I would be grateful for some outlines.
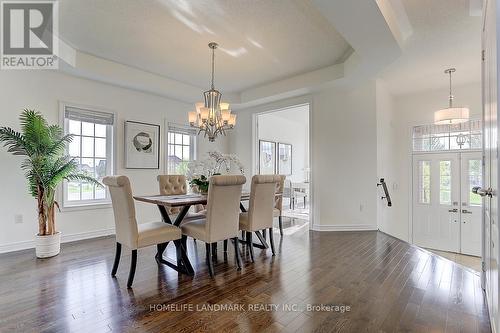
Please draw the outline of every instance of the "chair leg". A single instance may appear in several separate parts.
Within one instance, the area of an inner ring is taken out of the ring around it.
[[[181,238],[181,242],[185,250],[186,252],[187,250],[187,237],[186,235],[182,235]],[[194,241],[196,241],[195,238]]]
[[[278,218],[279,222],[280,235],[282,238],[283,234],[283,223],[281,214]]]
[[[127,285],[128,288],[131,288],[134,278],[136,269],[137,259],[137,250],[132,250],[131,264],[130,269]]]
[[[304,210],[306,207],[306,197],[304,197]]]
[[[215,260],[217,259],[217,250],[218,246],[217,242],[215,242],[211,244],[212,250],[212,259]]]
[[[254,252],[253,247],[252,232],[247,232],[246,235],[246,241],[248,249],[250,254],[251,262],[254,262]]]
[[[121,244],[117,242],[116,245],[116,249],[114,263],[112,269],[111,276],[113,277],[115,276],[119,265],[121,254]]]
[[[266,233],[267,235],[266,229],[263,229],[262,231],[262,235],[265,240],[266,238]]]
[[[242,240],[245,240],[245,236],[246,232],[243,230],[241,230],[241,234]]]
[[[211,256],[211,245],[210,243],[206,243],[206,259],[209,271],[210,276],[213,277],[214,277],[214,273],[213,264]]]
[[[269,228],[269,234],[270,244],[273,257],[274,255],[275,257],[275,250],[274,241],[273,232],[273,228]]]
[[[240,270],[241,270],[241,259],[239,245],[238,237],[234,237],[236,238],[233,238],[234,244],[235,256],[235,260],[237,265],[237,269]]]
[[[223,245],[224,251],[226,254],[228,245],[228,241],[227,239],[223,241]]]

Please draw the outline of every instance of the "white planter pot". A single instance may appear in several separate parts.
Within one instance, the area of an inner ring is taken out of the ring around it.
[[[55,256],[60,253],[60,249],[61,233],[57,232],[56,234],[52,235],[42,236],[36,235],[35,238],[36,258],[46,258]]]

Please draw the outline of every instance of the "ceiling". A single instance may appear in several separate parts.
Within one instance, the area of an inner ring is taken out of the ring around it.
[[[210,51],[207,46],[208,42],[215,41],[222,45],[216,53],[216,86],[226,92],[235,92],[343,62],[351,52],[351,47],[344,39],[308,0],[254,0],[250,2],[245,0],[66,0],[60,2],[60,33],[63,40],[77,50],[150,72],[198,87],[208,88],[210,72]]]
[[[259,119],[274,118],[284,119],[290,121],[297,123],[304,124],[306,127],[309,122],[309,104],[305,105],[301,105],[283,109],[262,114],[259,115]]]
[[[477,0],[401,0],[413,30],[413,34],[402,44],[402,55],[382,72],[382,77],[386,82],[389,89],[395,95],[406,94],[420,91],[444,88],[448,86],[448,79],[443,72],[447,68],[455,66],[457,70],[453,78],[454,85],[458,85],[473,82],[480,82],[481,78],[481,16],[477,16]]]

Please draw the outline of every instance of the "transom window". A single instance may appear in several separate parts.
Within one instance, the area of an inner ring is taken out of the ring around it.
[[[69,145],[68,154],[75,159],[81,170],[88,175],[94,177],[101,182],[105,175],[111,175],[114,173],[113,164],[113,135],[114,115],[110,113],[99,112],[66,105],[64,107],[64,127],[65,133],[74,135],[73,140]],[[69,207],[108,203],[110,202],[109,194],[104,187],[100,187],[84,182],[64,182],[63,187],[63,207]]]
[[[415,126],[413,129],[413,151],[416,152],[441,151],[449,151],[482,149],[482,120],[471,120],[466,122],[458,124],[442,125],[429,125]]]
[[[187,166],[189,162],[195,159],[195,153],[196,133],[193,129],[184,127],[180,125],[169,124],[168,128],[167,143],[168,149],[167,160],[167,170],[168,174],[186,174],[187,170]]]

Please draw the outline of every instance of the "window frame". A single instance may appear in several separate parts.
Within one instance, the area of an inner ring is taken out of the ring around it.
[[[483,141],[480,142],[480,147],[472,147],[472,138],[474,137],[481,136],[483,131],[482,126],[482,120],[474,118],[462,124],[452,124],[438,125],[432,124],[413,126],[411,127],[410,142],[411,147],[410,148],[413,154],[433,153],[454,152],[483,150]],[[459,135],[463,135],[466,139],[468,143],[466,147],[457,147],[456,139]],[[445,147],[442,149],[434,149],[432,143],[434,141],[442,141]],[[422,149],[416,149],[419,145]]]
[[[106,134],[106,138],[111,138],[111,140],[106,140],[106,160],[108,157],[108,153],[111,160],[109,164],[110,175],[116,174],[116,165],[117,159],[116,155],[117,135],[117,116],[116,112],[100,107],[79,104],[70,102],[61,101],[59,102],[60,124],[63,129],[65,135],[68,133],[68,120],[65,116],[65,111],[67,107],[70,107],[105,113],[112,114],[114,118],[113,125],[107,125]],[[58,199],[61,204],[61,211],[70,211],[112,207],[109,191],[105,188],[106,194],[106,198],[104,199],[80,200],[69,203],[66,196],[67,192],[67,182],[63,181],[61,185],[60,184]],[[68,154],[69,147],[66,147],[66,153]]]
[[[169,144],[170,146],[169,138],[169,134],[172,133],[181,134],[190,136],[190,161],[196,160],[197,156],[197,148],[198,143],[196,130],[188,126],[179,124],[171,123],[167,123],[165,127],[165,139],[164,143],[165,147],[165,174],[169,174],[170,165],[169,160]]]

